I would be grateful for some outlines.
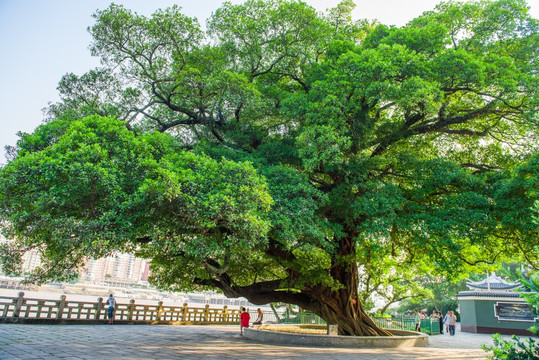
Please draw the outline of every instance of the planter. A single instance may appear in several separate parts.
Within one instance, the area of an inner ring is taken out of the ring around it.
[[[388,330],[395,336],[348,336],[330,335],[302,334],[280,331],[272,331],[270,326],[265,326],[264,329],[256,326],[244,329],[244,336],[250,339],[262,342],[284,345],[297,345],[327,347],[358,348],[400,348],[423,347],[428,346],[428,335],[421,333],[412,331],[398,330]],[[284,327],[279,324],[279,328]],[[296,325],[289,325],[288,326],[293,327]]]

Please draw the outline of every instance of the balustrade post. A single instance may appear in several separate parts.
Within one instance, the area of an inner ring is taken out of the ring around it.
[[[24,298],[25,293],[21,291],[21,292],[18,293],[18,297],[15,301],[14,299],[15,307],[13,313],[13,317],[19,317],[22,306],[24,303]]]
[[[182,316],[182,321],[186,321],[186,319],[188,311],[188,303],[184,303],[183,305]]]
[[[163,302],[161,301],[158,302],[158,307],[155,321],[160,321],[162,316],[163,308]]]
[[[96,307],[95,320],[100,320],[101,318],[101,313],[104,307],[103,300],[103,298],[102,297],[98,297]],[[105,316],[104,318],[106,318]]]
[[[66,295],[61,295],[60,300],[58,303],[58,306],[57,319],[61,319],[63,316],[64,308],[65,308],[67,304],[66,299]]]
[[[77,314],[76,318],[78,319],[82,319],[81,318],[83,311],[82,311],[84,307],[84,304],[83,303],[79,303],[78,306],[77,310]]]
[[[135,308],[135,301],[136,300],[132,299],[130,301],[128,313],[127,320],[131,321],[133,317],[133,315]]]
[[[36,318],[40,318],[41,316],[41,315],[45,301],[43,300],[39,300],[38,299],[37,304]]]
[[[207,322],[209,321],[209,304],[207,304],[205,305],[204,314],[204,321]]]
[[[223,322],[228,322],[228,307],[225,305],[223,308]]]

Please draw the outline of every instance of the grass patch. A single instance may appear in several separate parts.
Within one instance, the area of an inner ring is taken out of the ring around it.
[[[317,335],[327,335],[327,327],[322,325],[323,326],[315,325],[261,325],[257,327],[258,329],[290,333],[306,334]]]

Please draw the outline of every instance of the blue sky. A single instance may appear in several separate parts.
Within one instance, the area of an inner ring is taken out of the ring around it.
[[[110,4],[111,0],[94,0],[90,1],[72,0],[0,0],[0,163],[5,163],[4,146],[16,144],[18,131],[30,132],[42,122],[42,109],[58,99],[56,88],[58,82],[65,73],[72,72],[80,75],[98,65],[97,59],[91,57],[88,48],[91,39],[86,28],[93,24],[92,14],[98,9],[106,8]],[[382,23],[401,26],[424,11],[430,10],[440,1],[436,0],[356,0],[357,7],[354,13],[356,18],[378,19]],[[220,6],[222,0],[150,0],[116,0],[115,2],[144,15],[150,15],[156,9],[179,4],[186,15],[198,18],[201,24]],[[334,7],[340,0],[308,0],[305,1],[319,10]],[[532,16],[539,19],[539,0],[528,0]]]

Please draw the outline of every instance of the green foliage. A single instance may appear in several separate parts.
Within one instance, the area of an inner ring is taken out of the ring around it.
[[[72,269],[82,265],[86,257],[104,257],[115,251],[137,251],[137,238],[176,232],[184,235],[191,253],[200,258],[200,237],[206,237],[220,243],[209,246],[215,249],[232,249],[236,246],[251,248],[258,245],[265,237],[268,227],[261,215],[271,203],[264,180],[258,176],[251,164],[231,162],[224,159],[216,161],[206,156],[182,151],[173,137],[159,133],[136,136],[121,121],[93,116],[72,122],[51,145],[40,151],[20,151],[19,156],[2,169],[0,185],[2,216],[10,221],[4,229],[5,235],[18,241],[6,245],[2,256],[7,271],[16,273],[21,253],[16,250],[18,246],[41,250],[47,265],[35,273],[36,280],[42,281],[49,277],[62,278],[73,274]],[[56,122],[44,125],[34,135],[23,138],[20,142],[21,149],[29,148],[27,144],[37,144],[35,138],[57,130]],[[222,244],[221,233],[231,233]]]
[[[422,290],[416,296],[410,297],[399,303],[398,310],[399,313],[412,312],[416,309],[425,309],[429,315],[434,310],[441,311],[445,314],[449,311],[456,311],[458,308],[458,302],[456,295],[458,292],[466,289],[465,282],[467,280],[451,281],[443,277],[424,276],[415,278],[416,283],[415,287]],[[457,316],[459,315],[457,311]]]
[[[500,334],[493,334],[494,346],[481,345],[482,349],[488,352],[492,352],[492,355],[487,355],[487,359],[496,360],[533,360],[538,358],[539,354],[539,344],[534,338],[528,338],[524,341],[518,337],[513,335],[512,337],[512,341],[504,340]],[[534,335],[539,335],[537,327],[533,327],[529,329]]]
[[[518,274],[519,276],[519,282],[523,285],[524,290],[521,295],[531,306],[535,308],[536,313],[539,313],[539,274],[535,271],[530,271],[525,277],[520,270]]]

